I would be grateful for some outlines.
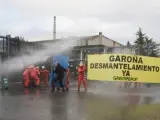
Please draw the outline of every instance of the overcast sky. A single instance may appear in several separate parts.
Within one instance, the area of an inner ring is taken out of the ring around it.
[[[10,34],[13,36],[22,36],[30,41],[37,40],[52,39],[53,23],[53,16],[57,16],[57,37],[60,38],[70,36],[79,36],[94,35],[101,31],[105,36],[124,44],[129,40],[133,42],[136,38],[135,34],[140,26],[144,32],[148,34],[148,36],[153,37],[155,41],[160,42],[160,0],[0,0],[0,35]]]

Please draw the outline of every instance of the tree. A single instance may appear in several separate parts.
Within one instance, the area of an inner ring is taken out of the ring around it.
[[[142,33],[142,31],[140,27],[137,33],[136,32],[137,38],[135,42],[137,44],[142,45],[146,42],[144,40],[145,36],[145,33]]]
[[[159,45],[156,44],[156,41],[155,43],[151,37],[150,39],[147,35],[145,38],[145,43],[144,48],[147,55],[148,56],[157,57],[159,52],[159,47],[158,49]]]
[[[128,41],[127,43],[127,47],[130,47],[131,45],[132,44]]]
[[[154,40],[153,42],[153,39],[148,37],[147,35],[142,32],[141,28],[140,27],[137,33],[136,32],[137,38],[135,42],[135,46],[137,50],[137,54],[147,56],[157,57],[159,52],[159,47],[158,49],[159,45],[158,46]]]
[[[138,32],[136,34],[137,38],[135,42],[135,46],[137,51],[136,50],[137,54],[141,55],[145,55],[144,48],[143,48],[145,43],[144,38],[145,38],[145,34],[143,33],[142,32],[141,28],[139,28]]]

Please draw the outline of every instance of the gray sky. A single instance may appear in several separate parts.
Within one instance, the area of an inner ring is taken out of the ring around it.
[[[53,21],[53,16],[57,16],[57,36],[58,38],[70,36],[78,36],[93,35],[98,34],[99,31],[102,31],[105,36],[115,40],[124,44],[129,40],[133,42],[136,38],[135,34],[139,26],[149,37],[153,37],[156,42],[160,43],[160,1],[158,0],[0,0],[0,35],[8,34],[12,34],[14,36],[22,36],[31,41],[35,40],[52,39]]]

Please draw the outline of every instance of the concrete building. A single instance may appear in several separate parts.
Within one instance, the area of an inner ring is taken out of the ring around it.
[[[128,47],[117,42],[105,36],[104,36],[100,31],[98,35],[88,36],[79,37],[76,45],[75,46],[72,50],[70,54],[69,53],[70,60],[83,60],[85,59],[87,54],[99,54],[116,53],[120,53],[131,54],[135,54],[135,51],[133,47]],[[43,48],[43,44],[45,43],[50,44],[54,44],[58,41],[62,41],[59,39],[55,40],[51,40],[37,41],[31,43],[34,44],[35,50],[40,48],[41,49]],[[74,39],[74,37],[71,38]]]
[[[121,44],[103,35],[100,31],[98,35],[78,37],[70,37],[73,39],[78,39],[73,49],[69,51],[67,51],[71,61],[73,61],[78,60],[76,61],[82,60],[82,61],[86,59],[87,54],[99,54],[118,53],[122,53],[131,54],[135,54],[135,49],[132,47],[128,47]],[[10,37],[12,36],[5,37],[7,36],[2,37],[1,35],[0,40],[0,56],[8,56],[8,57],[20,55],[25,54],[29,54],[38,51],[40,48],[41,50],[46,48],[45,44],[52,45],[57,44],[55,43],[59,41],[63,41],[62,39],[50,40],[43,40],[39,41],[29,42],[24,41],[17,37],[13,38]],[[68,39],[70,39],[69,37]]]
[[[0,60],[3,61],[10,58],[14,57],[14,56],[18,55],[20,48],[20,41],[18,37],[11,38],[11,36],[9,35],[5,35],[7,36],[0,36]]]
[[[78,43],[75,47],[72,52],[73,52],[72,57],[71,55],[71,59],[78,59],[82,60],[85,59],[87,53],[88,54],[99,54],[116,53],[122,53],[131,54],[135,54],[134,48],[125,46],[109,38],[108,38],[105,36],[100,32],[98,35],[82,37],[82,39],[80,39]],[[80,58],[78,57],[79,55],[80,57]],[[76,57],[75,55],[76,53]]]
[[[73,49],[68,50],[70,51],[65,51],[65,55],[69,56],[70,60],[71,70],[74,74],[75,73],[77,65],[81,61],[86,62],[87,56],[89,54],[101,54],[118,53],[135,54],[135,52],[134,48],[125,46],[105,36],[100,32],[99,33],[99,34],[91,36],[76,37],[72,37],[66,38],[69,39],[78,39],[74,45]],[[49,46],[47,45],[53,45],[57,43],[55,42],[65,41],[63,42],[64,44],[66,39],[64,39],[48,40],[44,40],[31,42],[27,42],[22,40],[18,37],[13,38],[10,36],[1,36],[0,39],[0,60],[4,61],[6,59],[10,59],[11,57],[20,56],[26,54],[30,54],[39,50],[42,50]]]
[[[27,42],[22,39],[23,38],[16,37],[12,37],[9,35],[5,35],[7,36],[0,36],[0,60],[2,61],[6,61],[4,60],[9,59],[17,56],[21,56],[23,54],[28,54],[32,52],[34,51],[32,50],[36,50],[34,48],[34,44],[31,42]]]
[[[135,54],[135,51],[133,47],[129,46],[128,47],[117,42],[105,36],[100,32],[98,35],[89,36],[77,37],[71,37],[71,39],[78,39],[75,45],[72,50],[66,52],[69,52],[64,54],[67,55],[68,55],[70,59],[70,66],[72,73],[73,71],[74,76],[76,76],[76,68],[78,64],[82,61],[85,63],[86,63],[88,53],[89,54],[102,54],[117,53],[134,54]],[[53,45],[57,43],[55,42],[62,41],[64,40],[58,39],[56,40],[50,40],[36,41],[31,43],[35,45],[34,46],[35,51],[39,49],[45,48],[44,44],[51,44]],[[68,39],[70,39],[69,37]]]

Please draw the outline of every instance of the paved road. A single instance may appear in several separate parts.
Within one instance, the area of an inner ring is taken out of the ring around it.
[[[128,107],[126,108],[127,105],[134,107],[138,104],[146,104],[159,103],[159,95],[157,92],[159,88],[153,88],[140,90],[128,89],[118,89],[112,85],[104,85],[106,84],[100,85],[90,85],[88,92],[83,92],[83,87],[81,92],[76,92],[76,84],[72,83],[70,91],[68,92],[51,93],[49,89],[44,87],[37,89],[25,89],[18,83],[13,83],[10,87],[8,91],[1,91],[0,100],[0,120],[121,120],[127,114],[123,114],[123,111],[128,111]],[[113,111],[116,111],[121,114],[114,113]]]

